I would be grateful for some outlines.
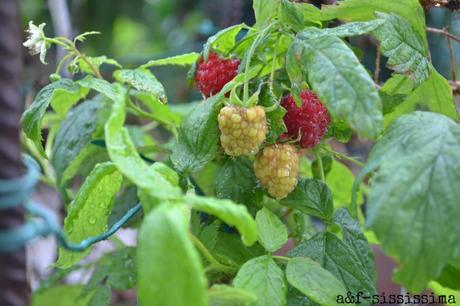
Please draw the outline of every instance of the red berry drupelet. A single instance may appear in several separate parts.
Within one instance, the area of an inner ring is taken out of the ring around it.
[[[300,97],[302,101],[302,106],[298,108],[292,95],[290,94],[282,98],[281,104],[287,111],[284,117],[284,122],[288,131],[287,133],[290,137],[295,139],[299,137],[300,132],[300,145],[304,148],[311,148],[317,145],[326,132],[330,119],[327,109],[312,91],[307,91],[301,92]]]
[[[217,54],[211,52],[208,57],[208,60],[201,59],[198,64],[195,76],[196,85],[198,89],[205,97],[209,97],[215,95],[223,88],[225,84],[232,80],[237,74],[238,68],[240,64],[240,59],[226,59],[222,58]]]

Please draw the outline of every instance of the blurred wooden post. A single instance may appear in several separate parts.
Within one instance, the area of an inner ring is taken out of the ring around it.
[[[21,51],[22,32],[20,22],[19,0],[2,0],[0,7],[0,122],[0,179],[8,179],[20,176],[22,172],[20,136],[20,116],[24,107],[20,89]],[[22,306],[29,305],[29,289],[27,280],[25,248],[17,251],[8,253],[0,253],[0,306]],[[14,228],[24,223],[24,214],[21,208],[0,210],[0,229]]]

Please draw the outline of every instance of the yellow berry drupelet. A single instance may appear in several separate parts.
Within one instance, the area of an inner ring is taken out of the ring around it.
[[[226,154],[232,156],[237,156],[255,154],[265,139],[267,131],[267,127],[265,111],[262,107],[258,106],[247,108],[231,105],[222,108],[218,116],[219,128],[221,132],[220,140],[223,148]]]
[[[277,199],[281,199],[284,198],[296,187],[299,168],[299,158],[297,150],[295,146],[291,144],[275,144],[265,148],[257,154],[254,163],[255,174],[263,187],[267,190],[268,194]]]

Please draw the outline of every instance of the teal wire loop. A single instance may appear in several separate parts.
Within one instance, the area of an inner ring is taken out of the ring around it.
[[[112,235],[124,225],[142,209],[141,204],[137,203],[134,207],[130,208],[110,229],[100,235],[88,238],[78,243],[69,241],[62,230],[56,217],[51,211],[29,200],[30,195],[40,175],[40,169],[37,163],[31,157],[26,155],[24,158],[24,163],[27,167],[27,174],[18,179],[8,180],[0,180],[0,214],[2,209],[13,207],[23,202],[25,210],[31,215],[37,218],[32,218],[20,227],[8,230],[0,230],[0,252],[9,252],[23,247],[28,243],[38,237],[45,237],[50,235],[54,235],[62,247],[75,252],[83,251],[90,247],[91,245],[108,238]]]

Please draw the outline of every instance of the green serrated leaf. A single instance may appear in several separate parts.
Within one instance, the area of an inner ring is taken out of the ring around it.
[[[362,266],[367,272],[367,273],[374,282],[376,281],[376,270],[375,261],[374,257],[373,252],[365,236],[358,221],[352,218],[349,213],[346,209],[342,208],[335,211],[333,218],[333,222],[340,227],[343,241],[353,250],[355,254]]]
[[[293,258],[287,263],[286,274],[288,282],[304,294],[310,299],[320,305],[328,306],[341,305],[337,302],[337,298],[339,295],[346,296],[346,290],[342,283],[332,274],[323,268],[316,262],[308,258]]]
[[[217,120],[217,116],[221,101],[221,97],[217,95],[210,98],[199,104],[185,120],[179,129],[178,142],[174,149],[170,158],[175,167],[179,172],[186,173],[191,173],[201,169],[214,158],[217,150],[219,135]]]
[[[140,67],[143,68],[147,68],[155,66],[175,65],[182,66],[188,66],[193,64],[197,61],[199,57],[199,53],[193,52],[189,53],[188,53],[176,56],[160,59],[155,60],[151,60],[145,64]]]
[[[337,27],[321,29],[321,31],[313,31],[310,33],[310,38],[318,38],[324,36],[330,35],[334,35],[342,38],[363,35],[375,30],[382,25],[385,21],[382,19],[376,19],[371,21],[361,22],[352,22],[344,24]],[[315,28],[308,28],[304,30],[315,29]]]
[[[247,306],[252,304],[257,301],[257,296],[245,290],[239,288],[235,288],[227,285],[213,285],[208,291],[210,302],[210,306]]]
[[[32,140],[39,150],[42,155],[45,156],[44,150],[41,141],[41,132],[42,120],[50,104],[57,113],[63,116],[71,106],[87,95],[89,90],[80,86],[76,83],[69,79],[61,79],[46,86],[39,91],[31,105],[22,115],[21,121],[23,129],[28,138]]]
[[[85,147],[89,146],[91,141],[95,138],[102,136],[103,132],[103,125],[107,119],[109,114],[109,106],[106,99],[102,96],[98,96],[82,103],[69,112],[65,120],[61,123],[52,148],[51,162],[55,170],[57,178],[59,184],[65,184],[65,181],[62,181],[63,174],[79,155]]]
[[[306,79],[313,90],[324,103],[335,120],[344,120],[361,135],[365,137],[375,138],[380,132],[382,125],[381,103],[378,93],[370,76],[349,47],[339,38],[333,35],[327,35],[311,38],[312,34],[322,30],[309,28],[311,29],[303,31],[298,34],[288,50],[286,57],[286,67],[292,83],[300,84]]]
[[[136,249],[132,247],[125,247],[105,255],[97,263],[96,268],[84,289],[89,291],[93,290],[103,283],[117,290],[124,291],[134,287],[136,283],[136,270],[135,259]]]
[[[113,75],[118,82],[127,84],[131,86],[139,91],[147,93],[152,95],[164,103],[168,101],[165,92],[165,90],[163,86],[157,79],[148,69],[144,68],[138,68],[133,70],[127,69],[116,70]]]
[[[140,304],[145,305],[180,306],[197,306],[208,305],[208,298],[206,292],[207,283],[199,255],[194,248],[189,236],[187,210],[185,206],[179,205],[173,205],[166,203],[151,211],[146,217],[140,230],[139,237],[139,244],[136,257],[138,281],[137,293]]]
[[[239,32],[243,29],[248,27],[243,23],[240,24],[234,25],[221,30],[209,38],[203,47],[203,57],[206,61],[208,57],[210,52],[210,51],[214,50],[219,52],[225,55],[232,49],[235,44],[235,40]]]
[[[345,0],[337,3],[337,5],[324,6],[322,12],[322,18],[326,20],[337,18],[352,21],[367,21],[375,18],[375,12],[395,13],[402,17],[406,18],[421,37],[426,41],[425,18],[425,13],[418,0],[387,0],[383,1],[367,0]]]
[[[216,197],[224,199],[230,199],[238,203],[244,203],[249,204],[253,199],[257,185],[257,181],[253,171],[252,163],[248,159],[242,158],[238,158],[236,159],[227,159],[217,171],[214,179],[215,185],[215,191]]]
[[[202,197],[191,194],[187,194],[185,198],[186,201],[193,209],[214,215],[228,224],[237,228],[242,237],[241,238],[246,245],[251,245],[256,241],[258,236],[256,223],[247,210],[246,206],[237,204],[229,200],[224,200],[207,197]]]
[[[108,286],[104,285],[97,288],[89,301],[87,306],[109,306],[111,301],[111,288]],[[60,304],[60,305],[65,306],[65,305]]]
[[[131,139],[127,128],[123,126],[125,119],[126,90],[120,84],[114,84],[112,92],[116,94],[113,98],[112,111],[110,116],[105,126],[105,139],[108,153],[111,159],[122,173],[142,190],[144,190],[150,197],[160,199],[170,199],[179,197],[182,194],[180,188],[171,184],[161,173],[150,167],[146,163],[139,155]]]
[[[238,272],[233,282],[235,287],[244,289],[256,295],[258,299],[254,306],[283,306],[286,302],[286,295],[287,287],[283,271],[281,270],[270,256],[265,255],[250,260],[243,265]]]
[[[261,243],[268,252],[274,252],[281,248],[285,244],[288,239],[288,234],[287,230],[285,226],[279,218],[279,217],[266,208],[261,208],[263,209],[259,210],[256,216],[256,222],[259,235],[259,239]]]
[[[68,213],[64,221],[64,231],[68,240],[73,242],[78,243],[87,238],[101,234],[107,229],[107,222],[109,213],[113,204],[114,197],[121,187],[122,177],[113,163],[106,163],[97,165],[87,178],[78,192],[74,200],[69,206]],[[90,251],[89,249],[82,252],[72,252],[60,247],[58,260],[56,264],[59,268],[65,269],[70,267],[87,255]]]
[[[78,81],[79,85],[96,91],[104,95],[110,99],[115,100],[121,96],[126,95],[126,90],[120,86],[116,86],[104,80],[96,78],[90,75],[89,75],[82,79]]]
[[[460,215],[460,208],[457,204],[460,197],[460,189],[453,186],[460,185],[460,127],[454,122],[442,115],[424,112],[417,112],[397,118],[388,128],[386,133],[372,151],[366,165],[358,176],[355,185],[359,184],[366,175],[378,168],[378,172],[373,178],[368,200],[367,224],[375,233],[386,253],[396,258],[401,264],[399,271],[395,274],[394,279],[413,292],[418,292],[425,288],[428,281],[440,275],[442,269],[455,255],[455,246],[460,243],[457,233],[460,229],[457,220]],[[436,246],[439,241],[443,241],[443,247]]]
[[[278,13],[278,9],[280,5],[280,0],[253,0],[253,9],[255,14],[256,22],[254,26],[255,27],[260,29],[264,28],[276,17]]]
[[[375,282],[365,269],[361,264],[353,249],[340,239],[334,234],[329,232],[323,232],[317,234],[310,239],[303,242],[297,246],[288,253],[290,257],[308,257],[320,263],[322,267],[329,271],[339,280],[343,283],[348,292],[363,292],[365,296],[371,296],[376,293]],[[362,305],[371,305],[370,301],[362,300]]]
[[[306,23],[304,19],[304,16],[299,8],[301,4],[292,2],[288,0],[281,0],[280,19],[283,23],[291,26],[294,30],[299,31],[306,27]]]
[[[400,107],[396,107],[394,117],[406,113],[408,113],[418,108],[426,108],[430,110],[447,116],[457,121],[459,118],[454,101],[451,87],[446,79],[436,71],[433,68],[430,77],[426,80],[410,94]]]
[[[377,16],[385,22],[373,31],[373,35],[380,41],[380,50],[388,59],[387,65],[397,72],[403,74],[408,74],[410,78],[414,81],[416,86],[420,84],[430,76],[430,65],[428,57],[428,51],[426,41],[413,28],[409,21],[395,14],[376,13]]]
[[[215,243],[210,251],[214,254],[221,258],[225,258],[229,262],[239,266],[243,264],[247,261],[251,259],[265,254],[265,250],[259,244],[255,244],[250,247],[246,246],[237,235],[223,232],[218,232],[217,236],[215,239]]]
[[[300,178],[296,188],[285,198],[279,201],[280,205],[291,207],[299,210],[307,214],[316,216],[327,220],[331,218],[333,210],[333,204],[331,191],[326,184],[319,180],[312,179]]]

